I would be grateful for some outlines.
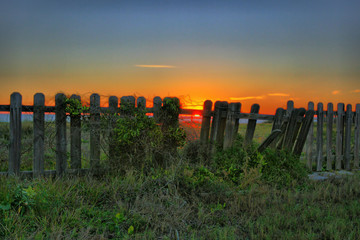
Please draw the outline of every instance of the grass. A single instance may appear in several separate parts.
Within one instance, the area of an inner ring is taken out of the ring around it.
[[[273,239],[358,239],[360,235],[360,174],[340,179],[333,179],[322,182],[310,182],[290,188],[280,188],[252,180],[245,189],[228,181],[221,181],[220,179],[206,180],[203,184],[193,185],[187,180],[191,169],[174,166],[166,170],[159,170],[147,175],[138,172],[130,171],[125,176],[109,175],[102,178],[84,177],[53,179],[36,179],[25,181],[14,178],[0,178],[1,214],[0,237],[7,239],[107,239],[111,238],[126,239]]]
[[[360,173],[338,179],[334,178],[321,182],[313,182],[307,179],[304,165],[285,152],[277,154],[268,150],[262,155],[253,154],[256,144],[262,142],[271,131],[271,123],[257,124],[254,139],[255,145],[247,151],[241,148],[241,141],[233,148],[226,151],[219,151],[211,159],[202,153],[198,143],[192,142],[178,152],[177,156],[170,160],[171,164],[165,168],[152,168],[146,172],[139,169],[128,169],[125,174],[113,172],[103,176],[92,176],[53,178],[43,178],[26,180],[13,177],[0,177],[0,238],[7,239],[360,239]],[[246,124],[240,124],[239,135],[245,135]]]

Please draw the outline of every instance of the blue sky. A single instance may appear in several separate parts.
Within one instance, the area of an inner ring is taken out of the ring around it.
[[[360,96],[353,91],[360,89],[360,13],[360,1],[161,1],[15,1],[0,2],[0,80],[8,96],[13,91],[24,91],[28,94],[40,91],[51,94],[60,91],[71,93],[76,90],[82,92],[102,91],[106,94],[115,94],[114,84],[123,85],[116,88],[119,94],[166,95],[182,95],[197,98],[243,98],[251,96],[264,96],[270,93],[283,93],[293,99],[303,101],[342,101],[355,102]],[[175,68],[142,68],[138,65],[167,65]],[[163,86],[157,90],[153,85]],[[305,87],[313,84],[311,90]],[[96,85],[100,78],[101,86]]]

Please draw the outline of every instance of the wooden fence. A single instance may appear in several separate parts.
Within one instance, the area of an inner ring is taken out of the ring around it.
[[[57,94],[55,98],[55,106],[45,106],[45,99],[44,94],[38,93],[34,95],[34,105],[22,105],[22,96],[18,93],[13,93],[10,98],[10,105],[0,105],[0,112],[10,112],[10,138],[9,151],[8,172],[0,172],[1,175],[13,174],[18,175],[32,176],[47,175],[57,175],[61,176],[65,173],[78,173],[87,172],[89,169],[81,169],[81,115],[76,114],[66,114],[66,96],[63,94]],[[100,114],[124,114],[128,114],[123,110],[122,106],[126,104],[127,106],[141,108],[148,113],[152,113],[155,120],[159,121],[159,117],[161,113],[161,107],[166,104],[166,97],[164,101],[159,97],[153,98],[153,108],[146,108],[146,100],[143,96],[137,98],[130,96],[121,97],[120,102],[116,96],[109,97],[109,103],[108,107],[100,107],[100,97],[97,93],[90,96],[90,109],[82,114],[89,114],[90,137],[90,170],[94,170],[99,166],[100,160]],[[20,172],[21,154],[21,136],[22,112],[33,112],[33,170]],[[45,113],[55,113],[56,143],[56,170],[44,170],[44,133]],[[70,165],[71,169],[67,169],[67,139],[66,135],[67,129],[67,115],[70,117]],[[181,109],[180,114],[201,114],[202,111],[196,110]],[[69,99],[76,99],[81,102],[80,96],[72,95]],[[109,151],[109,156],[113,155],[111,145]],[[109,123],[109,127],[113,126]]]
[[[272,132],[269,132],[269,136],[260,146],[257,150],[262,151],[267,147],[287,148],[296,154],[300,155],[305,144],[305,157],[307,160],[307,166],[311,171],[315,162],[315,170],[320,171],[324,170],[359,169],[359,157],[360,113],[360,104],[357,104],[354,113],[352,110],[352,105],[348,104],[345,111],[343,102],[337,105],[337,111],[333,111],[333,104],[329,103],[327,107],[327,111],[324,111],[322,103],[318,103],[316,111],[313,102],[309,102],[307,111],[304,109],[294,109],[294,101],[288,101],[287,105],[287,109],[278,108],[275,115],[271,115],[259,114],[260,106],[257,104],[252,105],[250,113],[241,113],[241,103],[232,103],[217,101],[214,105],[214,111],[211,111],[213,103],[208,99],[204,104],[200,140],[202,144],[209,144],[211,149],[215,144],[225,149],[231,147],[238,132],[239,123],[239,119],[244,118],[249,119],[244,139],[244,146],[248,145],[252,141],[256,126],[257,120],[268,120],[273,122]],[[316,123],[316,135],[314,138],[314,123]],[[281,132],[284,132],[283,140],[279,139]],[[314,113],[316,117],[314,122],[312,117]],[[324,129],[326,125],[326,136],[324,136]],[[291,125],[284,124],[294,121]]]
[[[215,102],[213,111],[211,100],[206,100],[203,110],[181,109],[179,114],[202,115],[202,123],[200,135],[201,143],[210,145],[219,144],[225,149],[232,146],[238,131],[240,119],[248,119],[247,129],[245,135],[244,142],[245,146],[251,143],[256,128],[257,120],[267,120],[273,122],[273,128],[269,136],[259,148],[260,151],[267,147],[278,147],[277,141],[281,142],[282,146],[287,145],[301,153],[305,140],[299,136],[308,132],[306,141],[305,154],[308,167],[313,170],[313,162],[316,162],[316,171],[321,171],[323,167],[323,162],[326,161],[326,170],[332,170],[335,161],[335,169],[355,169],[359,168],[360,103],[356,105],[356,111],[352,112],[352,106],[348,104],[345,112],[343,103],[338,104],[337,111],[333,111],[333,103],[328,103],[327,111],[323,111],[323,104],[319,102],[316,112],[311,101],[308,106],[308,112],[315,111],[310,118],[297,116],[301,112],[303,116],[306,110],[295,109],[292,101],[287,102],[287,109],[278,108],[275,115],[259,114],[260,106],[256,104],[252,105],[250,113],[241,113],[241,103],[229,103],[221,101]],[[49,175],[62,175],[66,173],[81,173],[90,170],[81,168],[81,124],[80,115],[70,115],[70,169],[67,169],[66,110],[66,96],[58,93],[55,98],[55,106],[45,106],[45,98],[43,93],[34,94],[34,105],[22,105],[22,96],[18,93],[13,93],[10,98],[10,105],[0,105],[0,112],[10,112],[10,129],[9,162],[8,172],[0,172],[1,175],[10,174],[30,176]],[[146,101],[143,96],[136,99],[132,96],[121,97],[120,101],[116,96],[109,97],[108,107],[100,107],[100,96],[94,93],[90,97],[90,108],[85,114],[90,114],[90,169],[96,169],[100,161],[100,114],[104,113],[117,114],[123,114],[121,106],[125,103],[141,108],[152,114],[157,119],[164,101],[159,97],[153,98],[153,108],[146,108]],[[22,112],[33,112],[33,170],[20,172],[21,152],[21,120]],[[56,170],[44,170],[44,121],[46,112],[55,113],[56,143]],[[295,121],[292,129],[280,129],[284,126],[283,122]],[[316,118],[316,125],[317,135],[314,139],[314,125],[312,117],[315,112]],[[326,149],[324,145],[323,123],[326,123]],[[279,139],[281,131],[287,131],[283,140]],[[72,95],[71,99],[81,100],[80,96]],[[307,124],[305,119],[311,119],[311,122]],[[334,145],[334,126],[336,134]],[[111,157],[111,145],[109,154]]]

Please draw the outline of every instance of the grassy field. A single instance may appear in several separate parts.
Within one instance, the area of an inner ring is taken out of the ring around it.
[[[320,182],[315,182],[308,180],[304,164],[286,152],[267,151],[263,154],[253,154],[257,144],[263,141],[270,132],[272,124],[264,123],[257,125],[253,145],[247,150],[243,149],[241,137],[237,141],[234,147],[226,151],[218,150],[210,157],[202,152],[201,147],[197,142],[192,141],[178,151],[177,156],[170,156],[167,167],[153,167],[146,169],[128,167],[126,172],[113,172],[100,176],[84,176],[56,178],[45,178],[25,180],[12,177],[0,177],[0,238],[5,239],[360,239],[360,173],[338,179],[334,178]],[[55,162],[51,134],[53,128],[50,123],[47,127],[48,134],[47,139],[48,167],[52,167],[50,161]],[[23,155],[26,168],[31,168],[31,151],[25,151]],[[31,124],[26,122],[23,126],[24,136],[31,139]],[[247,126],[241,123],[238,136],[244,136]],[[31,140],[23,140],[26,147],[31,148]],[[187,133],[199,130],[188,125]],[[3,123],[0,128],[6,132],[8,127]],[[3,144],[6,144],[6,135],[3,134]]]
[[[183,168],[178,165],[166,170],[156,171],[148,175],[130,171],[124,176],[109,175],[102,178],[84,177],[53,179],[40,179],[24,181],[14,178],[0,178],[0,215],[0,237],[6,239],[214,239],[360,239],[360,174],[341,179],[332,179],[328,181],[295,183],[289,188],[280,188],[262,182],[259,177],[259,173],[254,170],[243,179],[247,184],[237,185],[219,178],[201,180],[191,171],[197,167]]]

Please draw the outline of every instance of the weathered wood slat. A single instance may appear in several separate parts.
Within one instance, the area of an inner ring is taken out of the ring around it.
[[[228,113],[228,102],[224,101],[222,101],[220,106],[221,110],[220,116],[221,115],[220,121],[220,125],[218,131],[216,141],[220,148],[223,147],[224,139],[225,130],[226,126],[226,121],[227,117],[224,117],[224,112]]]
[[[316,171],[320,171],[322,170],[323,152],[323,128],[324,116],[323,109],[323,105],[320,101],[317,106],[317,146],[316,150],[317,164]]]
[[[20,171],[21,151],[21,126],[22,128],[21,119],[21,114],[22,98],[21,93],[15,92],[11,94],[10,101],[10,135],[9,158],[9,169],[8,167],[9,174],[13,174],[18,175]]]
[[[351,139],[351,134],[352,116],[352,105],[350,104],[348,104],[346,108],[345,123],[346,123],[345,132],[345,137],[344,156],[344,167],[346,170],[350,170],[350,161]]]
[[[308,169],[312,170],[313,151],[313,142],[314,136],[313,125],[313,121],[312,119],[309,130],[306,142],[306,153],[307,165]],[[308,110],[310,110],[314,111],[314,104],[313,102],[309,102],[308,105]]]
[[[232,146],[237,134],[239,126],[239,119],[235,117],[236,112],[237,113],[240,113],[241,105],[241,103],[230,103],[228,112],[227,113],[226,124],[225,128],[224,145],[224,149],[226,149]]]
[[[117,109],[119,104],[118,102],[118,98],[115,96],[110,96],[109,99],[109,116],[110,114],[109,121],[109,157],[110,159],[114,159],[116,154],[114,135],[113,129],[115,128],[116,124],[116,118],[115,114],[117,113]]]
[[[76,114],[72,113],[70,113],[70,153],[71,161],[70,161],[72,170],[73,169],[77,169],[81,168],[81,113]],[[81,97],[78,95],[73,95],[69,98],[77,101],[80,105],[81,103]]]
[[[293,150],[294,142],[292,141],[296,138],[294,136],[297,134],[296,129],[297,131],[297,126],[298,116],[300,116],[304,114],[305,113],[305,109],[294,109],[290,114],[290,118],[288,123],[287,126],[284,138],[283,147],[288,150],[291,151]]]
[[[209,140],[210,127],[211,119],[211,111],[213,103],[209,100],[207,100],[204,102],[203,111],[202,120],[200,136],[200,142],[203,144],[207,144]]]
[[[36,177],[43,175],[44,171],[44,133],[45,129],[44,118],[44,109],[43,109],[45,102],[45,98],[44,94],[40,93],[38,93],[34,95],[34,105],[33,128],[33,176]]]
[[[291,147],[292,145],[291,149],[292,148],[295,146],[295,142],[297,138],[299,131],[304,119],[304,115],[306,111],[304,108],[300,108],[296,111],[298,111],[297,118],[294,130],[293,136],[291,142]]]
[[[286,116],[289,117],[290,117],[290,116],[294,109],[294,102],[291,100],[290,99],[287,103]]]
[[[282,108],[278,108],[276,111],[272,128],[272,132],[277,129],[279,129],[281,130],[282,123],[283,123],[286,111]],[[270,143],[270,147],[273,148],[275,148],[278,141],[279,141],[281,134],[278,134],[274,140]],[[282,131],[281,133],[283,133]]]
[[[327,171],[332,170],[333,157],[332,150],[332,145],[333,127],[333,122],[334,118],[333,109],[333,105],[332,103],[328,103],[327,107],[327,111],[326,118],[327,122],[326,139],[326,154],[327,162],[326,167]]]
[[[64,94],[60,93],[55,96],[56,113],[55,111],[55,115],[56,135],[56,172],[57,176],[59,176],[63,175],[66,170],[67,166],[67,152],[66,145],[67,147],[66,136],[66,110],[65,112],[66,104],[66,97]]]
[[[90,168],[93,170],[98,170],[98,167],[100,163],[100,96],[97,94],[92,94],[90,97]]]
[[[271,132],[271,133],[263,142],[258,148],[257,151],[261,153],[278,137],[281,133],[281,130],[280,129],[276,129]]]
[[[216,101],[214,105],[214,114],[212,120],[211,130],[210,137],[210,143],[212,144],[216,141],[218,132],[219,132],[218,130],[220,125],[221,113],[221,103],[220,101]]]
[[[159,123],[160,121],[161,110],[162,104],[162,100],[161,98],[157,96],[158,97],[154,97],[153,102],[153,116],[156,122]]]
[[[250,118],[248,122],[248,123],[245,136],[244,144],[245,146],[249,145],[252,141],[254,134],[256,126],[257,121],[256,119],[252,119]],[[253,104],[251,108],[251,114],[257,114],[259,112],[260,106],[257,104]]]
[[[295,146],[293,152],[296,155],[300,156],[303,149],[308,136],[309,136],[309,132],[312,125],[315,112],[314,110],[309,110],[307,111],[306,111],[304,119],[303,119],[301,127],[299,132],[297,142],[296,140]]]
[[[336,134],[336,170],[337,170],[341,169],[342,165],[343,157],[343,145],[344,125],[344,104],[342,103],[338,103],[337,108],[337,112],[336,125],[337,129]]]
[[[359,161],[360,155],[359,157],[360,141],[359,140],[360,136],[360,104],[356,104],[355,122],[354,137],[354,169],[358,169],[359,167]]]
[[[137,108],[144,110],[145,110],[146,106],[146,99],[143,97],[138,97],[137,100]]]

